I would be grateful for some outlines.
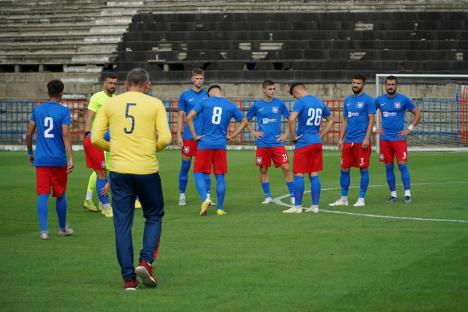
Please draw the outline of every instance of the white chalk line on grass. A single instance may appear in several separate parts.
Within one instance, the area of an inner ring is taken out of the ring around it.
[[[380,215],[360,213],[349,212],[341,211],[334,210],[320,209],[320,212],[345,215],[359,216],[363,217],[374,218],[393,219],[404,220],[425,221],[440,222],[465,223],[468,223],[468,220],[447,219],[431,218],[409,217],[392,216],[384,215]],[[273,198],[273,203],[283,206],[290,207],[291,205],[287,203],[282,202],[281,199],[285,198],[289,198],[289,194],[288,194]],[[428,182],[426,183],[413,183],[412,185],[429,185],[452,184],[468,184],[468,182],[454,182],[432,183]],[[326,188],[321,191],[339,190],[342,188]],[[369,188],[383,187],[387,185],[370,185]],[[310,191],[305,191],[305,193],[310,193]],[[355,187],[349,187],[352,188],[358,188],[357,186]]]

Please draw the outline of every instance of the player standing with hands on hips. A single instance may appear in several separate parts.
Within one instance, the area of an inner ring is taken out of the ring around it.
[[[350,167],[359,167],[361,176],[359,198],[353,206],[358,207],[365,206],[365,197],[369,183],[369,175],[368,168],[370,164],[371,146],[371,135],[374,124],[376,111],[374,99],[368,95],[363,91],[365,80],[364,76],[358,74],[352,76],[352,87],[353,95],[348,96],[343,103],[343,121],[337,147],[342,151],[341,164],[341,173],[340,177],[341,193],[340,198],[329,206],[348,206],[348,192],[350,184]]]
[[[381,111],[382,123],[381,129],[374,129],[380,136],[380,155],[379,160],[385,163],[387,181],[390,191],[390,195],[388,202],[392,203],[397,201],[396,185],[394,170],[394,158],[396,158],[405,192],[404,195],[404,202],[409,204],[412,200],[410,189],[410,176],[407,164],[408,160],[407,137],[415,128],[421,118],[421,114],[418,108],[412,102],[410,98],[397,92],[398,82],[397,77],[393,76],[387,76],[385,82],[386,94],[380,96],[376,98],[376,108]],[[405,127],[405,119],[406,111],[411,112],[414,116],[413,120],[406,129]]]
[[[129,71],[125,87],[127,92],[109,99],[103,106],[96,119],[91,138],[92,143],[104,150],[110,151],[112,160],[110,167],[110,179],[114,216],[115,237],[117,256],[126,290],[135,290],[137,286],[136,275],[140,278],[145,286],[157,287],[157,280],[153,273],[152,263],[157,258],[161,231],[161,221],[164,214],[164,204],[161,180],[159,174],[159,165],[156,154],[164,149],[171,141],[171,133],[169,128],[167,114],[163,104],[159,99],[146,95],[151,86],[148,73],[142,69],[137,68]],[[139,258],[139,266],[134,267],[132,233],[135,200],[137,195],[142,204],[143,214],[146,220],[144,228],[143,243]],[[105,140],[104,135],[109,128],[111,138],[110,142]]]
[[[59,103],[63,95],[64,85],[61,80],[52,80],[47,83],[49,101],[38,105],[32,110],[32,116],[27,128],[26,141],[29,161],[36,167],[36,190],[38,195],[37,210],[41,230],[40,239],[45,240],[49,239],[47,222],[48,214],[48,198],[52,189],[53,195],[56,199],[56,210],[58,219],[60,236],[69,236],[73,234],[73,230],[66,225],[66,219],[67,203],[66,198],[67,176],[73,169],[72,140],[70,132],[71,117],[70,110]],[[33,154],[32,143],[33,134],[37,128],[36,141],[36,151],[35,155]]]

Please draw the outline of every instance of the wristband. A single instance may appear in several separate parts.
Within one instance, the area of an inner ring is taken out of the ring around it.
[[[407,129],[410,131],[413,131],[414,129],[414,125],[412,124],[410,124]]]
[[[377,132],[377,128],[374,126],[373,125],[372,132],[375,133]]]

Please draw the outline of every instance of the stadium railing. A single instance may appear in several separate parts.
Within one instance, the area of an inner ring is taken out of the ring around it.
[[[440,146],[459,147],[468,145],[468,87],[454,99],[414,99],[415,104],[421,109],[422,119],[420,124],[409,138],[409,146]],[[42,102],[35,100],[0,100],[0,145],[24,145],[27,124],[30,119],[33,107]],[[70,108],[72,119],[71,131],[74,137],[74,144],[81,145],[84,137],[84,126],[88,101],[83,99],[64,99],[61,103]],[[328,99],[324,101],[332,112],[336,122],[331,131],[324,140],[324,146],[336,146],[342,122],[342,100]],[[163,102],[168,113],[168,119],[173,138],[172,144],[176,144],[178,105],[178,99],[165,99]],[[253,145],[256,141],[249,131],[245,130],[229,144],[236,145]],[[231,99],[245,114],[254,103],[255,99]],[[290,111],[292,109],[294,99],[283,100]],[[235,131],[236,123],[232,122],[229,128],[230,132]],[[282,125],[283,131],[287,125],[284,119]],[[257,128],[257,123],[255,119],[251,124]]]

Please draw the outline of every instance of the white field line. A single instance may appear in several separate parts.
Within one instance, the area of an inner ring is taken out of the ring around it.
[[[369,214],[361,213],[357,213],[341,211],[322,209],[320,209],[320,212],[345,215],[359,216],[363,217],[374,218],[393,219],[404,220],[425,221],[440,222],[465,223],[468,223],[468,220],[447,219],[431,218],[409,217],[405,217],[382,215]],[[273,198],[273,203],[283,206],[290,207],[291,205],[287,203],[282,202],[281,199],[289,197],[289,194],[288,194]],[[437,185],[442,183],[414,183],[411,185]],[[445,182],[442,184],[468,184],[468,182]],[[326,188],[321,191],[340,190],[340,188]],[[370,188],[383,187],[387,185],[369,185]],[[310,193],[310,191],[305,191],[305,193]],[[350,187],[353,188],[358,188],[356,187]]]

